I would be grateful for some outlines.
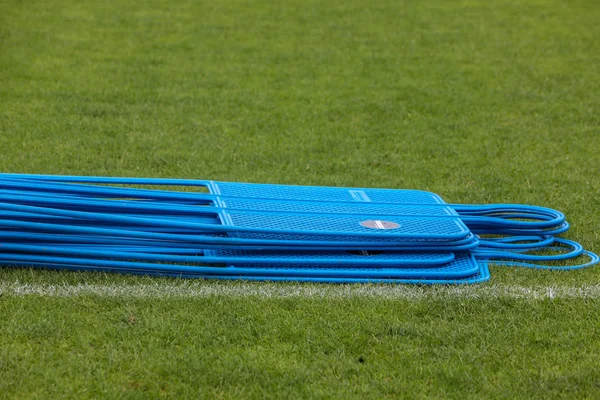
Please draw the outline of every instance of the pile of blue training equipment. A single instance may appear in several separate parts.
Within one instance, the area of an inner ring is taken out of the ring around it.
[[[359,282],[416,283],[421,284],[482,282],[490,278],[487,262],[502,265],[566,270],[592,266],[600,258],[577,243],[556,236],[570,229],[563,213],[544,207],[509,204],[479,205],[446,204],[436,193],[415,190],[296,186],[172,179],[86,177],[10,174],[0,174],[0,265],[16,267],[86,270],[198,278],[350,283]],[[584,264],[561,266],[555,264],[581,256],[589,258]]]

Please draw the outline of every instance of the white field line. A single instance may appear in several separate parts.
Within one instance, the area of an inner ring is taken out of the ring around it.
[[[443,298],[500,298],[533,299],[575,298],[600,299],[600,285],[562,286],[524,286],[501,284],[465,286],[441,286],[431,287],[396,285],[284,285],[273,283],[226,283],[201,281],[195,282],[152,283],[118,284],[46,284],[24,283],[18,281],[8,282],[0,282],[0,295],[13,296],[31,296],[64,297],[95,296],[119,298],[203,298],[220,296],[229,297],[286,298],[367,298],[402,299],[413,300]]]

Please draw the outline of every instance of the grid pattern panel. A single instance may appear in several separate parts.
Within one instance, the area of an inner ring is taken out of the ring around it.
[[[410,267],[410,266],[399,268],[380,267],[358,268],[333,268],[327,265],[295,266],[291,267],[287,265],[266,265],[242,266],[239,268],[250,269],[257,271],[263,271],[267,274],[293,270],[300,276],[322,276],[330,273],[339,276],[355,276],[372,277],[376,276],[394,278],[430,278],[435,277],[444,278],[460,278],[475,275],[479,271],[479,267],[473,256],[463,254],[458,256],[451,262],[440,266],[422,267]],[[231,265],[227,269],[235,269],[235,266]]]
[[[358,214],[369,215],[367,214],[392,215],[435,215],[439,216],[452,215],[457,215],[455,211],[450,207],[436,206],[431,206],[427,207],[419,206],[384,204],[361,202],[351,203],[347,202],[331,203],[324,202],[280,201],[234,198],[228,198],[226,199],[221,199],[221,204],[226,208],[232,209],[266,211],[291,212],[322,213],[337,213]]]
[[[374,246],[379,243],[390,244],[390,243],[399,244],[409,244],[417,246],[432,245],[456,245],[454,240],[432,239],[401,238],[379,237],[375,238],[367,237],[341,236],[308,235],[298,234],[268,233],[230,233],[230,237],[251,239],[274,240],[302,241],[323,242],[331,242],[334,244],[338,242],[344,242],[367,243]],[[465,243],[461,240],[460,245],[472,243],[476,240],[472,235],[468,235],[469,240]]]
[[[371,189],[305,186],[260,184],[225,182],[213,182],[213,189],[215,193],[225,196],[252,198],[284,199],[293,200],[339,201],[350,202],[363,201],[419,204],[439,204],[444,202],[436,194],[417,190],[397,189]]]
[[[262,250],[260,251],[248,250],[226,249],[212,250],[213,255],[219,257],[233,257],[256,258],[279,258],[310,259],[334,259],[359,260],[364,257],[370,261],[377,260],[392,260],[405,261],[412,260],[432,262],[445,260],[452,254],[447,252],[431,253],[423,253],[388,251],[375,254],[364,255],[346,252],[342,250],[338,251],[284,251],[286,252]]]
[[[342,232],[350,234],[355,233],[365,234],[373,237],[398,236],[409,237],[419,235],[434,238],[452,237],[453,238],[466,237],[469,232],[460,222],[459,218],[425,218],[421,219],[408,217],[388,216],[378,217],[382,220],[398,223],[400,227],[396,229],[372,229],[364,227],[360,223],[371,218],[360,216],[314,215],[304,214],[280,214],[241,212],[229,211],[230,222],[235,226],[250,228],[262,228],[301,231],[314,233],[325,232]]]

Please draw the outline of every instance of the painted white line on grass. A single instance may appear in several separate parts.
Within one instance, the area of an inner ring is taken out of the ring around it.
[[[501,284],[466,286],[439,286],[431,287],[396,285],[284,285],[274,283],[220,282],[183,282],[148,284],[65,284],[35,284],[14,282],[0,282],[0,294],[10,296],[38,296],[63,297],[96,296],[118,298],[203,298],[219,296],[230,297],[293,298],[375,298],[415,300],[437,298],[499,298],[532,299],[576,298],[600,299],[600,285],[562,286],[522,286]]]

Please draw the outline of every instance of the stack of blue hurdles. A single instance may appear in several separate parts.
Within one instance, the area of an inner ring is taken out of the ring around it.
[[[585,250],[578,243],[556,236],[570,229],[563,213],[544,207],[511,204],[475,205],[447,204],[435,193],[415,190],[297,186],[172,179],[84,177],[12,174],[0,174],[0,266],[100,271],[197,278],[347,283],[362,282],[437,284],[484,282],[490,278],[487,262],[503,265],[566,270],[585,267],[598,263],[598,256]],[[578,265],[563,265],[581,257],[587,258]]]

